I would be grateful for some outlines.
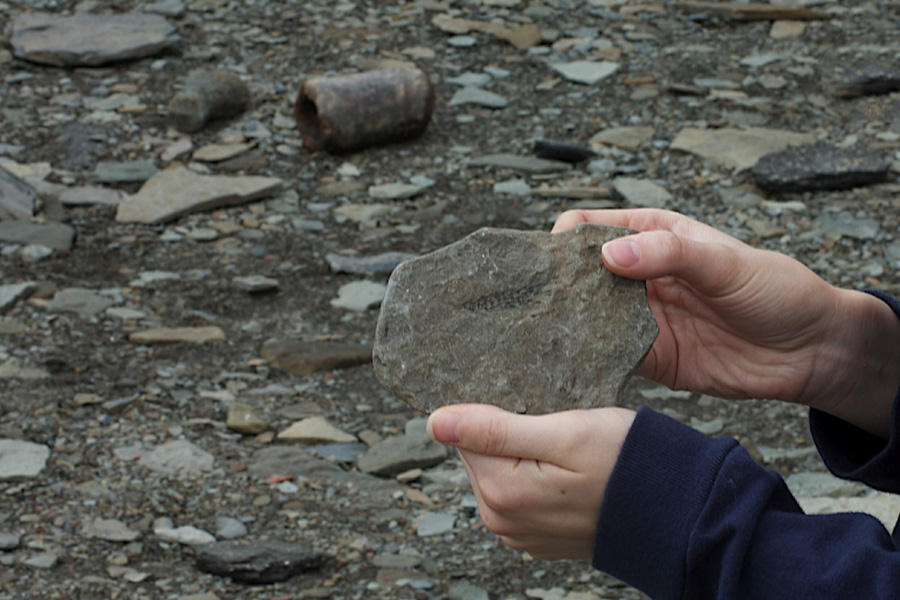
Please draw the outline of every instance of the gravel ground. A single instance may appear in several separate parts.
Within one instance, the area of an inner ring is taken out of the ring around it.
[[[802,2],[829,17],[817,20],[737,20],[727,11],[662,3],[558,0],[376,1],[196,0],[183,2],[0,0],[0,166],[24,179],[38,193],[32,215],[0,223],[0,468],[38,463],[33,471],[0,476],[0,596],[11,598],[260,598],[640,599],[640,593],[580,563],[545,563],[506,549],[480,523],[460,462],[450,453],[438,464],[401,464],[402,473],[363,474],[355,458],[381,440],[416,437],[422,418],[382,389],[368,364],[304,375],[268,360],[262,346],[274,340],[372,343],[378,303],[342,287],[356,282],[385,283],[388,274],[334,272],[326,256],[335,253],[357,259],[395,250],[420,255],[486,226],[547,230],[561,210],[576,207],[657,205],[683,212],[752,244],[794,255],[833,284],[900,292],[897,197],[900,125],[898,2]],[[435,84],[436,102],[430,128],[417,140],[340,155],[305,150],[291,112],[298,88],[307,78],[402,64],[418,65]],[[782,472],[814,511],[825,512],[849,506],[896,518],[897,501],[829,478],[811,445],[803,409],[764,401],[736,403],[661,389],[635,380],[626,393],[628,406],[650,405],[711,435],[736,436],[765,466]],[[120,13],[163,15],[181,37],[178,46],[103,66],[52,66],[22,59],[14,53],[14,21],[32,10],[62,15]],[[751,170],[728,162],[750,146],[726,133],[761,127],[767,144],[791,132],[846,148],[860,144],[894,165],[870,184],[850,189],[770,194],[759,188]],[[219,205],[155,225],[117,220],[116,205],[95,202],[111,189],[134,195],[154,172],[179,163],[204,176],[278,177],[281,190],[234,206]],[[172,127],[166,106],[195,68],[219,68],[236,74],[250,86],[252,108],[187,135]],[[200,569],[201,542],[232,540],[289,542],[302,572],[273,583],[244,583]],[[555,173],[469,163],[500,152],[530,158],[540,137],[592,148],[596,156]],[[860,68],[884,68],[885,94],[850,94],[846,81]],[[183,327],[207,341],[150,343],[134,335],[158,327]],[[418,186],[411,197],[376,198],[372,186],[400,183]],[[318,430],[293,442],[278,433],[311,416]],[[278,280],[274,290],[251,293],[234,278],[257,276]],[[699,149],[685,151],[682,136],[697,129],[713,136]],[[233,158],[210,161],[197,158],[212,144],[225,144]],[[558,66],[589,60],[590,84]],[[73,205],[65,193],[86,185],[95,203]],[[451,32],[446,15],[480,22],[468,32]],[[58,223],[71,228],[75,240],[59,240]],[[341,295],[350,308],[331,303]]]

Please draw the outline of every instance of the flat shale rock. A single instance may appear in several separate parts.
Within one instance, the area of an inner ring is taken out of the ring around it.
[[[299,341],[286,341],[282,342],[267,342],[261,350],[261,356],[271,364],[277,365],[289,373],[307,376],[319,371],[351,367],[369,362],[372,355],[372,348],[368,345],[352,343],[320,341],[303,342]]]
[[[113,62],[151,56],[177,45],[181,41],[175,28],[160,16],[135,14],[101,15],[82,14],[70,16],[41,13],[25,13],[16,18],[13,24],[11,42],[14,55],[28,61],[62,67],[67,66],[99,66]]]
[[[796,147],[762,157],[752,169],[758,187],[771,192],[796,192],[845,189],[884,182],[889,178],[892,165],[891,157],[885,153],[873,151],[858,145],[846,149],[823,142]]]
[[[306,546],[272,540],[229,540],[195,548],[197,566],[201,571],[230,578],[239,582],[254,584],[260,584],[284,581],[302,572],[317,568],[321,561],[320,555]]]
[[[888,65],[868,64],[860,67],[848,69],[839,80],[835,96],[850,98],[871,95],[888,94],[900,90],[900,68]]]
[[[430,412],[445,404],[468,402],[490,403],[514,412],[535,414],[612,405],[649,350],[659,330],[647,302],[644,283],[614,276],[603,265],[600,252],[602,243],[630,232],[626,229],[583,224],[566,233],[527,232],[484,228],[445,248],[399,265],[390,280],[377,327],[374,355],[375,373],[387,388],[419,410]]]

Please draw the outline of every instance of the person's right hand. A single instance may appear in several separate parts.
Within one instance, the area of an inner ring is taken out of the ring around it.
[[[753,248],[717,230],[674,212],[648,209],[569,212],[558,219],[553,232],[563,231],[585,222],[629,227],[640,232],[606,243],[603,248],[604,262],[613,273],[629,278],[646,280],[649,303],[660,327],[660,335],[638,373],[668,386],[728,398],[760,398],[777,399],[814,406],[886,438],[892,401],[900,383],[900,322],[886,303],[867,294],[832,287],[799,262],[783,254]]]

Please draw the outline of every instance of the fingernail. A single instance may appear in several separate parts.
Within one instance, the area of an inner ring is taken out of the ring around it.
[[[432,416],[431,428],[433,436],[437,442],[453,445],[459,443],[459,436],[458,429],[461,419],[460,415],[450,412],[440,414],[436,414]]]
[[[602,252],[608,263],[615,267],[626,268],[634,266],[640,260],[641,254],[640,246],[635,241],[623,239],[609,241],[602,246]]]

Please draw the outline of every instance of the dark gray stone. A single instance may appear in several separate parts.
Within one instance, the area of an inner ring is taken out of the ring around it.
[[[25,181],[0,166],[0,221],[27,219],[32,218],[34,211],[34,205],[37,194],[35,188]]]
[[[757,185],[764,190],[780,193],[845,189],[885,182],[889,178],[892,165],[892,158],[884,153],[870,150],[860,145],[844,148],[823,142],[817,142],[766,155],[759,159],[752,171]]]
[[[659,330],[648,304],[644,283],[615,276],[604,267],[600,252],[602,244],[631,230],[593,225],[582,225],[562,234],[491,229],[482,229],[447,247],[398,266],[390,280],[377,327],[374,360],[376,374],[387,388],[419,410],[430,412],[441,405],[465,402],[491,403],[515,412],[535,414],[612,405],[649,350]]]
[[[415,254],[400,252],[387,252],[381,254],[365,257],[359,257],[345,256],[334,253],[327,254],[326,259],[332,271],[336,273],[366,274],[391,273],[399,263],[419,256]]]
[[[42,13],[23,13],[13,21],[11,43],[15,57],[33,62],[57,66],[98,66],[114,62],[151,56],[178,45],[180,39],[174,27],[160,16],[144,14],[80,14],[71,16]]]
[[[900,90],[900,69],[895,66],[869,64],[847,70],[839,81],[835,95],[847,98],[871,95],[887,94]]]
[[[0,242],[26,244],[37,244],[58,250],[70,250],[74,242],[75,234],[74,228],[58,223],[33,223],[29,221],[8,221],[0,223]]]
[[[201,571],[224,577],[229,577],[235,581],[253,584],[264,584],[284,581],[300,573],[316,569],[322,562],[321,555],[304,545],[271,540],[231,540],[195,547],[197,566]]]
[[[441,463],[447,458],[447,451],[446,447],[430,439],[425,433],[416,433],[390,437],[376,444],[357,459],[358,468],[365,473],[386,477],[393,476],[415,468],[427,469]]]
[[[98,163],[91,177],[94,181],[102,183],[114,183],[143,182],[148,180],[159,171],[155,164],[152,160],[141,160],[137,161],[105,161]]]

